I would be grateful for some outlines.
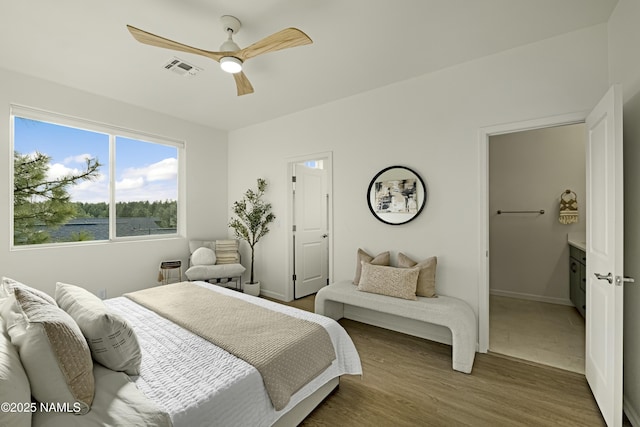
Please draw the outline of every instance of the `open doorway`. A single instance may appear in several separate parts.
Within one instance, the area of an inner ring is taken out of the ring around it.
[[[567,188],[576,191],[584,208],[585,191],[583,118],[580,113],[482,129],[480,133],[481,163],[481,239],[482,251],[479,308],[479,350],[501,353],[579,372],[584,370],[584,321],[573,305],[570,298],[568,234],[584,232],[584,214],[578,224],[564,225],[559,222],[559,197]],[[576,151],[569,145],[554,147],[552,140],[562,137],[563,132],[577,134],[579,147]],[[579,168],[570,174],[562,159],[571,154],[571,162]],[[531,242],[531,238],[542,239],[542,243]],[[542,230],[553,234],[546,238]],[[569,334],[572,338],[562,335],[559,331]]]
[[[291,224],[290,230],[289,247],[291,271],[291,298],[297,299],[313,294],[330,282],[332,264],[331,229],[332,231],[331,153],[321,153],[289,159],[288,170],[291,185],[289,193],[289,200]]]

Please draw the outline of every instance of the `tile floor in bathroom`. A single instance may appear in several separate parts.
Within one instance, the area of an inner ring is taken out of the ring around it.
[[[567,370],[584,374],[585,366],[584,356],[585,338],[585,320],[574,307],[534,301],[518,299],[491,295],[490,300],[490,342],[489,351],[556,367]]]

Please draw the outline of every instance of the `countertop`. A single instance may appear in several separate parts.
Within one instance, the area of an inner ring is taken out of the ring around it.
[[[586,234],[584,233],[570,233],[567,235],[568,243],[568,244],[574,247],[586,252]]]

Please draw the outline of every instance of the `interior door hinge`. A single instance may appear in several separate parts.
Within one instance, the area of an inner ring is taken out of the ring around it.
[[[293,225],[292,227],[292,231],[295,232],[297,231],[297,229],[296,225]]]
[[[295,183],[296,183],[296,176],[292,176],[292,182]]]
[[[294,282],[297,280],[297,275],[295,274],[293,274],[292,279]]]

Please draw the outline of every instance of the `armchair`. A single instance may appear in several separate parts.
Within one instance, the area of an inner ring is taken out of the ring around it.
[[[235,282],[235,290],[242,290],[241,283],[241,279],[242,275],[246,269],[241,263],[239,248],[239,242],[236,238],[227,240],[215,240],[211,241],[195,240],[190,240],[189,245],[190,253],[188,269],[184,272],[189,281],[205,281],[210,283],[223,284],[230,282]]]

